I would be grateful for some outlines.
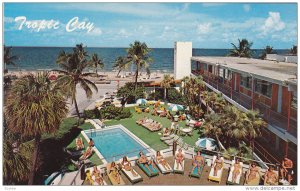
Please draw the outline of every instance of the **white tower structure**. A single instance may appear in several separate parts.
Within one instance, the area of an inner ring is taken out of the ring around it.
[[[192,42],[175,42],[174,53],[174,78],[177,79],[181,79],[186,76],[188,76],[189,77],[191,73],[191,66],[192,48]]]

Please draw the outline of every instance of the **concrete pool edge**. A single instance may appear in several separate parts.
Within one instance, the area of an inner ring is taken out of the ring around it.
[[[106,128],[100,129],[93,129],[81,131],[81,133],[86,140],[88,142],[89,142],[89,138],[86,133],[97,132],[99,132],[118,128],[124,131],[124,132],[138,143],[147,150],[150,152],[146,155],[148,156],[152,156],[155,152],[155,150],[148,145],[142,140],[133,133],[126,128],[126,127],[121,124],[116,124],[118,125],[107,126]],[[94,146],[93,150],[94,150],[98,157],[102,160],[103,164],[105,164],[109,163],[96,147]],[[135,157],[128,157],[129,162],[130,161],[133,161],[137,159],[136,155]]]

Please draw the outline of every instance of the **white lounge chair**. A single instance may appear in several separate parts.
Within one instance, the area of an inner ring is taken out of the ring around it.
[[[243,173],[242,171],[243,163],[244,162],[239,162],[241,167],[240,172],[237,176],[235,182],[232,181],[234,180],[232,180],[234,168],[235,160],[232,160],[230,170],[227,181],[227,184],[231,184],[231,185],[235,184],[239,185],[240,184],[240,180]]]
[[[216,181],[220,183],[218,184],[220,184],[223,171],[224,167],[224,159],[222,156],[221,159],[223,163],[223,167],[219,170],[218,171],[216,176],[214,176],[214,173],[215,161],[217,157],[215,156],[213,156],[213,160],[210,172],[208,178],[208,180]]]
[[[136,175],[138,176],[134,176],[131,171],[126,171],[122,166],[122,171],[128,179],[129,179],[132,184],[133,182],[133,184],[143,180],[143,179],[140,174],[139,174],[132,168],[134,173],[138,174]],[[122,160],[124,159],[120,159],[119,163],[122,164]],[[128,161],[128,158],[127,159]]]
[[[168,164],[170,163],[165,164],[168,166],[169,170],[167,169],[161,164],[156,160],[156,154],[154,157],[154,161],[157,166],[161,172],[163,174],[167,174],[172,172],[172,169],[170,165]],[[165,158],[164,154],[162,152],[161,155]]]
[[[176,157],[176,156],[178,152],[178,149],[175,153],[174,163],[173,170],[174,173],[184,174],[185,159],[184,161],[183,159],[182,166],[179,164],[177,166]],[[182,150],[183,155],[185,155],[184,151]]]

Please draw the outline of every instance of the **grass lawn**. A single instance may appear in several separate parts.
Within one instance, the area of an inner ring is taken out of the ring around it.
[[[170,127],[171,125],[171,121],[165,117],[153,116],[152,117],[151,113],[152,112],[148,113],[137,114],[135,111],[133,106],[130,110],[133,115],[131,118],[129,118],[118,120],[114,120],[106,121],[105,123],[107,126],[121,124],[125,127],[142,140],[151,147],[156,150],[159,150],[164,149],[169,147],[166,144],[160,140],[161,135],[158,135],[158,132],[152,132],[143,127],[136,124],[136,121],[144,116],[151,118],[156,121],[162,123],[163,127]],[[184,141],[189,144],[193,146],[199,137],[198,130],[193,131],[193,136],[187,136],[183,137]],[[185,127],[185,121],[180,121],[178,126]],[[150,110],[152,110],[152,107],[150,107]]]
[[[88,147],[88,143],[82,135],[81,132],[67,147],[67,149],[75,149],[76,147],[75,141],[77,137],[78,138],[81,137],[84,143],[86,149]],[[100,160],[100,159],[95,153],[88,159],[94,164],[99,165],[103,164],[102,160]],[[94,128],[95,127],[91,124],[89,123],[85,123],[79,126],[82,130],[86,130]],[[71,166],[70,168],[72,168]]]

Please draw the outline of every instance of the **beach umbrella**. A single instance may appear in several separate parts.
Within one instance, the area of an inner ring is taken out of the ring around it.
[[[216,141],[214,139],[210,138],[199,138],[197,142],[195,144],[196,147],[205,148],[203,149],[211,150],[215,150],[217,147]]]
[[[145,105],[147,102],[147,100],[142,98],[141,98],[137,100],[136,103],[137,104],[141,105]]]
[[[175,105],[171,105],[168,109],[170,111],[179,111],[184,110],[184,107],[180,105],[174,104]]]

